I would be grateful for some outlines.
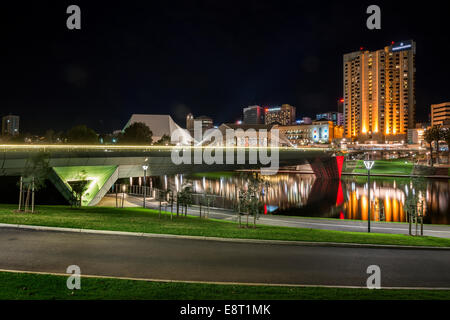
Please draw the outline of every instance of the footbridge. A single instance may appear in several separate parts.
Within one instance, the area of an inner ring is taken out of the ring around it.
[[[119,178],[141,177],[145,174],[142,166],[146,166],[146,176],[156,176],[199,172],[222,171],[229,171],[243,169],[269,169],[272,174],[279,168],[296,166],[309,163],[317,177],[330,179],[339,178],[341,172],[343,157],[335,157],[333,150],[324,148],[293,148],[271,147],[216,147],[212,148],[192,146],[130,146],[108,145],[0,145],[0,175],[15,176],[22,176],[33,164],[37,155],[42,155],[51,170],[49,179],[66,199],[70,199],[73,194],[70,183],[79,179],[81,171],[85,175],[84,179],[88,181],[88,187],[83,197],[83,205],[96,205]],[[184,160],[180,163],[174,160],[174,156]],[[213,158],[213,162],[206,160],[206,155]]]

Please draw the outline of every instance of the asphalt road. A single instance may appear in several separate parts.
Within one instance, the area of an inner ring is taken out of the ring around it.
[[[65,273],[67,266],[75,264],[81,268],[82,274],[170,280],[288,284],[351,286],[365,286],[367,277],[366,270],[369,265],[378,265],[381,269],[381,287],[431,287],[450,288],[450,251],[432,250],[425,250],[325,247],[316,247],[293,245],[238,243],[200,240],[153,238],[92,234],[24,230],[0,228],[0,269]]]

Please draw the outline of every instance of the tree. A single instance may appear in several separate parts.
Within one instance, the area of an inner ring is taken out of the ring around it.
[[[430,163],[432,167],[433,165],[433,151],[432,144],[434,140],[433,131],[432,133],[432,128],[431,128],[424,130],[424,134],[423,137],[425,142],[429,144],[430,156]]]
[[[442,138],[446,142],[448,151],[448,163],[450,163],[450,128],[448,128],[444,130],[443,129]]]
[[[135,122],[126,128],[119,140],[123,144],[139,144],[148,145],[152,143],[152,136],[153,134],[149,127],[144,123],[140,122]]]
[[[85,125],[79,125],[72,127],[67,133],[67,141],[70,143],[74,143],[93,144],[98,143],[98,136],[96,132],[92,129],[89,128]]]
[[[433,126],[432,129],[432,133],[433,139],[435,143],[436,151],[436,155],[437,159],[436,163],[439,164],[439,142],[443,137],[443,130],[438,126]]]
[[[155,144],[156,145],[162,145],[162,146],[166,145],[170,145],[171,141],[171,139],[169,135],[164,134]]]
[[[44,138],[45,136],[45,142],[50,144],[54,142],[55,137],[55,133],[54,130],[50,129],[48,130],[46,130],[45,134]]]
[[[74,195],[74,200],[72,204],[76,206],[81,207],[82,201],[82,197],[86,190],[87,190],[88,186],[87,174],[85,170],[81,170],[78,174],[74,180],[67,181],[70,186]]]
[[[19,211],[23,210],[27,212],[30,200],[30,194],[31,196],[31,212],[34,213],[35,203],[35,191],[39,190],[45,185],[45,181],[48,176],[50,172],[49,161],[49,155],[43,152],[39,152],[39,153],[31,155],[26,164],[26,166],[20,179]],[[26,196],[23,194],[26,189]]]
[[[247,189],[240,189],[239,204],[239,211],[247,213],[247,219],[246,224],[249,228],[249,216],[253,215],[254,228],[256,226],[256,221],[258,217],[261,210],[262,204],[260,200],[260,196],[262,192],[262,187],[266,185],[262,179],[255,173],[247,174],[243,172],[242,176],[247,182]]]
[[[180,192],[178,192],[177,197],[177,206],[178,208],[181,204],[182,212],[181,211],[182,215],[184,209],[184,215],[187,215],[187,210],[189,206],[193,203],[192,194],[192,189],[190,185],[186,184],[184,185],[183,185]],[[178,211],[177,209],[177,213],[178,215]]]

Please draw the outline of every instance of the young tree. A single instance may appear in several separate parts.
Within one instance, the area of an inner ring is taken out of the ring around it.
[[[73,204],[77,207],[81,207],[82,202],[82,198],[84,194],[88,187],[88,185],[87,174],[85,170],[81,170],[78,174],[74,180],[72,180],[68,181],[68,183],[72,189],[72,191],[74,195],[74,202]]]
[[[119,142],[123,144],[137,144],[150,145],[152,142],[152,136],[153,134],[149,127],[144,123],[140,122],[135,122],[126,128],[122,135],[119,138]]]
[[[76,126],[71,128],[67,133],[67,140],[70,144],[71,143],[95,144],[98,143],[98,136],[96,132],[85,125],[78,125]]]
[[[184,214],[186,217],[188,207],[193,203],[192,194],[192,189],[190,185],[186,184],[185,183],[182,187],[180,192],[178,192],[177,199],[177,206],[181,205],[182,211],[181,213],[183,214],[183,210],[184,210]],[[178,209],[177,212],[178,214]]]
[[[242,188],[240,191],[240,203],[239,208],[241,212],[247,212],[247,219],[246,224],[249,228],[249,216],[252,215],[253,217],[254,227],[256,227],[256,221],[258,217],[261,210],[262,204],[260,200],[260,196],[262,189],[266,184],[264,182],[257,174],[253,173],[249,174],[243,173],[242,177],[247,181],[247,188],[245,189]]]
[[[45,181],[48,176],[50,171],[49,162],[49,154],[42,152],[31,155],[26,164],[26,166],[20,179],[19,211],[23,208],[25,212],[28,210],[31,195],[31,212],[34,213],[35,205],[35,192],[40,189],[45,185]],[[24,191],[26,192],[26,196],[22,196]]]

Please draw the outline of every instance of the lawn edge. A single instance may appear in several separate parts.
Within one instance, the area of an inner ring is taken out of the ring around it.
[[[183,239],[224,242],[245,243],[262,244],[285,245],[310,246],[325,247],[336,247],[359,248],[391,249],[414,250],[450,250],[450,247],[426,246],[389,245],[383,244],[371,244],[328,242],[323,242],[319,241],[315,242],[310,241],[288,240],[249,239],[241,238],[228,238],[222,237],[200,236],[150,233],[122,231],[102,230],[76,228],[56,227],[31,225],[13,224],[0,223],[0,228],[8,228],[26,230],[62,232],[111,235],[141,237],[150,238]]]

